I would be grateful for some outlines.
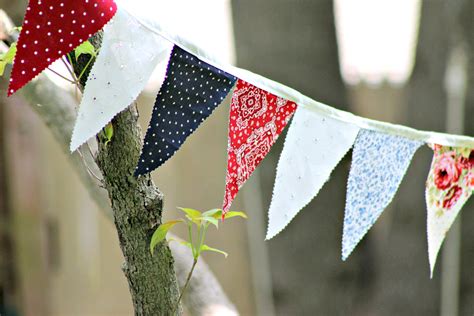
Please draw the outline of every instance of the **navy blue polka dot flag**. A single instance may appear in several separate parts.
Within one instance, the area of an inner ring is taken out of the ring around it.
[[[168,66],[165,80],[155,102],[151,120],[145,137],[143,149],[135,172],[136,176],[145,174],[159,167],[173,155],[185,141],[224,99],[238,79],[223,71],[204,62],[175,45]]]

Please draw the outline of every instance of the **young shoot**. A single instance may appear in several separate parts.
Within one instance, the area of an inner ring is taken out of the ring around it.
[[[190,272],[189,272],[184,286],[177,301],[173,314],[175,314],[178,308],[183,295],[186,290],[195,267],[201,254],[206,251],[216,252],[227,257],[227,253],[219,249],[208,246],[205,242],[206,235],[208,228],[212,225],[218,228],[220,218],[222,218],[223,212],[221,209],[214,209],[204,212],[189,208],[178,208],[185,214],[185,218],[170,221],[163,223],[157,228],[152,236],[150,244],[150,251],[153,256],[155,247],[166,239],[168,231],[174,226],[181,223],[187,225],[188,237],[188,241],[168,238],[169,241],[175,241],[180,243],[191,249],[193,256],[193,263]],[[242,212],[234,212],[230,211],[225,214],[225,219],[229,219],[235,217],[247,218],[246,214]]]

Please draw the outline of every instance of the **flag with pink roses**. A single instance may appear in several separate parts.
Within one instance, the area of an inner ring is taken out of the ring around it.
[[[426,200],[428,211],[428,243],[430,267],[432,274],[435,264],[437,255],[446,234],[462,207],[474,191],[474,150],[469,148],[451,147],[447,146],[433,145],[434,155],[426,185]]]

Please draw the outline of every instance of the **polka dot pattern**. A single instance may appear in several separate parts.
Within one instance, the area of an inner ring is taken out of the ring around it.
[[[236,78],[231,75],[200,60],[177,46],[175,45],[169,62],[165,80],[156,99],[150,123],[145,137],[144,144],[135,175],[141,175],[152,171],[160,166],[172,156],[185,141],[225,98],[235,83]]]
[[[117,7],[113,0],[30,0],[26,12],[22,29],[17,46],[17,53],[15,58],[8,91],[9,96],[22,87],[55,61],[74,49],[102,28],[116,13]]]
[[[255,169],[268,153],[280,134],[283,130],[297,108],[296,104],[287,100],[278,97],[270,93],[256,87],[242,80],[238,80],[236,88],[233,94],[230,113],[228,145],[228,163],[226,179],[226,186],[223,207],[223,211],[228,211],[232,202],[239,190]]]

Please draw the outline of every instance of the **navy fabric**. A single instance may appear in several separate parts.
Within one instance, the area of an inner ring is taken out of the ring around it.
[[[175,45],[168,66],[165,80],[155,102],[151,120],[145,137],[143,149],[134,175],[141,175],[152,171],[160,166],[172,156],[184,142],[188,136],[194,132],[199,126],[225,98],[235,83],[237,78],[204,62]]]

